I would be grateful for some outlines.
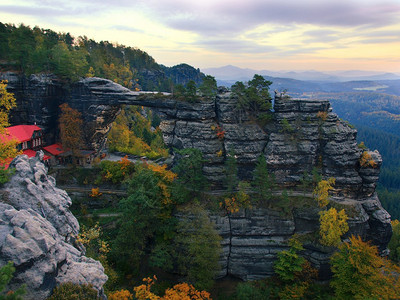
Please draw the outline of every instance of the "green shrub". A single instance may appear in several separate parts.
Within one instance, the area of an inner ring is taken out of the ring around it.
[[[62,284],[58,286],[53,290],[53,294],[47,300],[79,300],[83,299],[88,300],[93,299],[95,300],[100,299],[96,290],[90,285],[82,285],[76,284],[69,282]]]

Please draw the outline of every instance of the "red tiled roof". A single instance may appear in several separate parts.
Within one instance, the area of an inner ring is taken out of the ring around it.
[[[6,128],[9,135],[5,134],[0,136],[0,137],[3,141],[7,141],[15,139],[19,141],[19,143],[20,143],[31,140],[34,131],[39,131],[42,129],[41,128],[35,125],[15,125],[17,126],[13,126]]]
[[[55,144],[50,145],[42,148],[44,149],[44,150],[55,156],[59,155],[60,154],[64,153],[64,149],[63,149],[61,144],[57,143]]]

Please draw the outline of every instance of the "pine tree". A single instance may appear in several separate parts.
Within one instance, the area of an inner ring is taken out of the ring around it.
[[[231,149],[228,154],[226,158],[225,165],[225,185],[227,192],[229,195],[233,195],[234,193],[237,189],[239,183],[238,174],[238,170],[237,163],[234,151]]]
[[[254,179],[252,183],[256,192],[258,201],[270,201],[272,197],[273,180],[273,176],[269,172],[267,167],[267,163],[264,155],[260,155],[257,161],[256,167],[254,173]]]

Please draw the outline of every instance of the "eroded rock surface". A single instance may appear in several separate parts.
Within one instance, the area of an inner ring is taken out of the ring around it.
[[[252,178],[257,159],[261,154],[265,157],[270,171],[274,174],[281,189],[287,188],[295,192],[306,174],[311,175],[312,168],[317,168],[324,178],[332,177],[336,179],[333,201],[350,211],[349,218],[350,234],[358,234],[374,243],[384,253],[392,233],[389,214],[383,209],[375,192],[376,185],[382,160],[378,152],[357,148],[356,131],[333,112],[328,100],[301,100],[284,97],[275,99],[274,111],[270,113],[271,122],[261,125],[254,116],[237,113],[237,98],[227,90],[221,90],[215,99],[193,103],[182,102],[167,94],[153,94],[131,91],[109,80],[98,78],[86,78],[74,84],[58,98],[82,112],[85,119],[87,145],[98,151],[104,143],[109,126],[122,104],[151,107],[163,120],[160,126],[165,142],[171,149],[196,148],[201,150],[206,160],[203,171],[215,188],[222,188],[225,175],[224,163],[229,152],[233,150],[237,160],[240,180],[248,180]],[[277,252],[287,248],[287,240],[295,233],[305,234],[318,231],[318,210],[308,207],[294,209],[286,216],[273,209],[255,207],[231,216],[211,215],[223,239],[224,254],[221,258],[222,270],[220,276],[229,274],[245,279],[253,279],[272,274]],[[330,251],[306,242],[304,253],[314,265],[328,273]],[[42,102],[53,89],[44,89],[46,78],[33,77],[25,80],[30,80],[30,90],[36,84],[45,94],[38,94]],[[359,163],[365,150],[374,163],[369,165]],[[23,90],[17,99],[29,98],[28,90]],[[72,233],[75,227],[69,224],[62,234]],[[18,89],[18,80],[12,78],[11,90]],[[41,209],[31,207],[35,212],[43,217]],[[44,109],[42,115],[47,116]]]
[[[9,261],[13,261],[16,268],[15,276],[9,286],[13,290],[22,284],[26,284],[28,293],[24,295],[26,299],[46,299],[56,285],[66,282],[71,282],[79,284],[92,284],[103,296],[103,285],[108,279],[100,262],[84,256],[80,250],[74,246],[75,238],[79,231],[79,224],[68,208],[71,204],[71,200],[65,191],[58,189],[55,185],[55,181],[52,177],[47,175],[47,171],[41,160],[43,153],[38,152],[37,157],[29,159],[26,155],[18,156],[11,164],[10,168],[15,168],[15,174],[1,191],[0,208],[0,267],[5,265]]]

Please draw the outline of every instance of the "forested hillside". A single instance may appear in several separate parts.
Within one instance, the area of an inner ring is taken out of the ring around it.
[[[9,70],[22,72],[28,75],[43,72],[55,73],[59,78],[67,82],[77,80],[81,77],[88,77],[95,76],[110,79],[126,87],[135,89],[157,91],[171,91],[175,84],[187,84],[191,79],[199,84],[204,76],[200,71],[186,64],[182,64],[174,67],[166,67],[155,62],[153,58],[145,52],[139,49],[111,43],[106,41],[97,42],[84,36],[76,38],[67,33],[58,33],[51,30],[37,27],[31,28],[22,24],[18,27],[10,24],[4,24],[0,22],[0,70],[5,71]]]

